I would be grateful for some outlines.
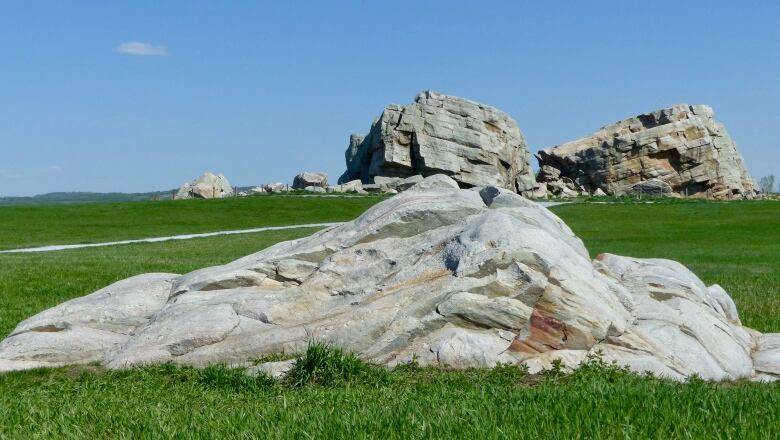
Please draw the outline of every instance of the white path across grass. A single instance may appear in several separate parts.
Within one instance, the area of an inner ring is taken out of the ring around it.
[[[116,245],[140,243],[148,243],[161,242],[173,240],[182,240],[223,235],[231,235],[270,231],[304,228],[325,227],[340,225],[340,221],[335,223],[319,223],[265,227],[237,230],[221,231],[205,233],[176,235],[172,236],[138,239],[125,240],[109,242],[82,244],[55,245],[17,249],[0,251],[0,253],[21,253],[44,252],[73,249],[110,246]]]
[[[151,243],[168,241],[173,240],[183,240],[224,235],[234,235],[268,231],[283,230],[303,228],[326,227],[336,226],[344,223],[342,222],[333,222],[331,223],[319,223],[279,226],[253,228],[249,229],[233,230],[191,234],[176,235],[172,236],[125,240],[99,243],[55,245],[51,245],[36,247],[5,250],[0,251],[0,254],[9,253],[26,253],[45,252],[74,249],[111,246],[118,245],[140,243]],[[567,202],[538,202],[541,206],[549,207],[569,203]]]

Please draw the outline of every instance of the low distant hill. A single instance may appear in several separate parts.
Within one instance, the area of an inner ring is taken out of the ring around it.
[[[0,205],[52,204],[87,203],[96,203],[115,202],[138,201],[161,199],[170,199],[172,191],[165,191],[161,192],[135,193],[106,193],[84,192],[56,192],[27,197],[0,197]]]
[[[141,193],[109,193],[87,192],[55,192],[32,196],[22,197],[0,197],[0,206],[19,205],[48,204],[98,203],[124,202],[156,200],[170,200],[177,190],[173,189],[169,190]],[[236,187],[236,191],[247,191],[254,187],[246,186],[248,187]]]

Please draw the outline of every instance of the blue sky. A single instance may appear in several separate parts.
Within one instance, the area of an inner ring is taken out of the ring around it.
[[[359,2],[161,1],[11,1],[0,3],[0,195],[28,195],[52,191],[147,191],[176,187],[207,170],[224,173],[236,186],[290,180],[300,170],[325,170],[334,181],[344,169],[343,154],[350,133],[367,131],[373,118],[389,103],[408,103],[419,90],[431,89],[480,101],[500,108],[515,117],[533,151],[585,135],[608,123],[680,102],[711,105],[737,142],[755,178],[780,171],[780,103],[780,3],[716,1],[635,2],[425,1]]]

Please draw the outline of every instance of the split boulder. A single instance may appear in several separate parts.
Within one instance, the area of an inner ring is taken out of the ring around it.
[[[554,182],[561,178],[569,178],[590,194],[599,189],[610,195],[623,195],[647,188],[660,194],[674,193],[683,196],[721,199],[752,198],[756,193],[756,186],[746,167],[745,162],[723,124],[716,122],[711,108],[703,105],[693,106],[681,104],[654,112],[641,115],[609,125],[589,136],[540,151],[537,155],[540,167],[538,181],[544,183]]]
[[[308,187],[319,187],[323,188],[328,187],[327,174],[318,172],[303,172],[303,173],[296,175],[293,182],[293,189],[304,189]]]
[[[451,177],[462,187],[493,185],[519,192],[531,191],[536,185],[530,164],[527,145],[515,121],[507,114],[495,108],[462,98],[426,91],[418,94],[413,103],[406,105],[389,105],[372,125],[368,135],[352,134],[345,156],[347,169],[338,182],[346,182],[359,178],[364,184],[380,183],[381,178],[405,178],[416,175],[427,176],[443,173]]]

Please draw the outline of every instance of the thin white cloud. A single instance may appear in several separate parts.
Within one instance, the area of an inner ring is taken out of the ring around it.
[[[120,44],[117,48],[117,52],[128,55],[137,56],[167,56],[169,55],[167,47],[163,45],[156,45],[134,41],[132,42],[127,42]]]
[[[61,165],[52,165],[48,168],[53,172],[61,172],[63,169]]]

